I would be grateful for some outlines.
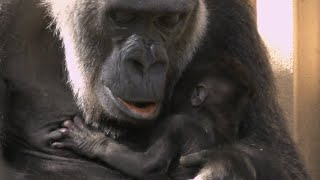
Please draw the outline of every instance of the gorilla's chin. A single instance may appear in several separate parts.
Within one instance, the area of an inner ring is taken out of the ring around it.
[[[128,118],[130,119],[141,120],[152,120],[156,118],[159,114],[161,107],[161,102],[135,102],[127,100],[119,96],[114,95],[111,90],[107,87],[105,85],[105,95],[111,100],[115,107],[112,109],[117,109],[122,114]],[[109,105],[110,107],[110,102]]]

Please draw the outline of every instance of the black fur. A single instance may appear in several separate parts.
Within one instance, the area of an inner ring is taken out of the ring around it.
[[[203,152],[190,157],[191,165],[194,158],[199,164],[206,163],[203,172],[198,176],[207,179],[240,179],[244,176],[236,169],[240,167],[255,167],[256,179],[310,179],[307,173],[304,165],[289,134],[285,125],[286,121],[277,100],[272,70],[268,59],[267,52],[257,31],[253,9],[246,1],[230,0],[221,1],[215,0],[213,1],[207,1],[210,14],[209,18],[210,20],[206,38],[204,38],[204,42],[194,58],[199,61],[193,61],[191,67],[197,67],[197,64],[207,64],[209,60],[218,60],[227,54],[237,58],[248,70],[252,82],[255,86],[256,95],[251,98],[246,110],[247,116],[240,122],[239,141],[233,145],[221,151]],[[251,161],[251,165],[240,165],[236,162],[246,162],[247,157]],[[220,173],[213,173],[215,168],[219,168]],[[223,164],[228,162],[231,166]],[[206,162],[199,159],[206,159]]]
[[[142,151],[150,143],[144,138],[151,133],[147,124],[135,126],[137,118],[149,123],[152,118],[142,118],[121,110],[108,98],[99,94],[99,81],[105,77],[113,76],[116,71],[125,75],[123,67],[120,71],[113,63],[111,70],[104,64],[105,54],[110,54],[110,34],[103,18],[107,1],[61,1],[62,5],[53,0],[39,6],[40,0],[0,0],[0,70],[1,86],[5,98],[0,99],[5,105],[5,119],[2,119],[2,139],[4,159],[14,171],[25,172],[25,179],[132,179],[112,168],[65,150],[52,149],[48,141],[50,132],[58,128],[64,120],[82,112],[86,122],[105,131],[121,143],[137,151]],[[280,179],[284,176],[294,179],[304,180],[309,178],[285,126],[285,121],[276,99],[272,74],[264,46],[258,35],[250,7],[246,1],[238,0],[207,0],[206,4],[210,15],[207,33],[201,46],[197,49],[195,29],[200,26],[189,24],[186,28],[180,27],[181,34],[174,34],[169,37],[178,39],[178,43],[157,44],[156,57],[167,72],[165,84],[162,75],[159,79],[159,89],[151,90],[156,84],[147,85],[144,81],[125,82],[126,78],[114,84],[106,82],[115,86],[110,89],[118,89],[117,94],[133,101],[130,96],[141,96],[140,101],[164,100],[169,97],[174,85],[190,58],[194,48],[198,50],[193,63],[206,64],[208,60],[220,60],[226,54],[237,58],[245,66],[258,93],[250,99],[246,111],[246,118],[240,122],[238,141],[231,146],[219,151],[214,149],[183,158],[183,166],[206,163],[199,175],[209,179],[220,178],[224,179],[233,178],[240,179],[249,174],[256,175],[257,179]],[[173,11],[178,7],[188,8],[192,1],[183,1],[172,9],[170,5],[171,0],[155,1],[147,0],[133,5],[138,8],[158,13],[164,8]],[[63,60],[66,55],[67,63],[72,63],[76,59],[63,51],[73,47],[69,45],[76,45],[75,49],[80,59],[75,63],[84,69],[82,76],[87,80],[77,84],[76,74],[70,79],[71,65],[66,67]],[[137,44],[149,43],[138,38],[128,42],[125,47],[130,47],[130,43]],[[134,84],[140,82],[150,89],[134,89]],[[71,85],[81,85],[71,89],[66,83],[68,72]],[[126,83],[133,94],[125,94]],[[189,17],[193,18],[200,13],[194,10]],[[122,48],[124,53],[133,52],[130,48]],[[137,57],[123,57],[133,60],[142,55],[138,53]],[[149,34],[149,38],[157,38],[157,35]],[[191,23],[198,23],[197,19],[192,19]],[[56,30],[61,38],[57,38]],[[116,37],[118,31],[111,37]],[[143,97],[139,92],[145,92]],[[113,39],[116,43],[120,39]],[[203,162],[203,157],[208,160]],[[77,92],[84,89],[84,92]]]

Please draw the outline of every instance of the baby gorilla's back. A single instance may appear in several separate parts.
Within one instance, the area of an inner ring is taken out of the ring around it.
[[[170,169],[168,173],[171,178],[179,180],[183,180],[193,178],[199,170],[200,167],[184,167],[179,165],[179,160],[181,156],[196,152],[216,146],[218,146],[220,141],[222,140],[222,137],[217,134],[214,130],[214,124],[212,120],[203,116],[201,117],[185,113],[170,116],[167,120],[166,123],[167,128],[166,132],[162,134],[159,140],[163,144],[165,148],[163,151],[167,151],[171,153],[171,157],[167,156],[167,157],[162,156],[163,160],[169,161],[170,167],[165,169]],[[159,153],[159,149],[155,150],[155,154],[158,150]]]

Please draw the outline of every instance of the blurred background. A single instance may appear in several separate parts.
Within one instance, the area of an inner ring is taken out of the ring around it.
[[[275,74],[279,100],[288,120],[288,127],[307,165],[307,167],[314,180],[320,180],[320,85],[320,0],[251,0],[253,5],[256,9],[257,25],[260,33],[269,51],[273,68]]]

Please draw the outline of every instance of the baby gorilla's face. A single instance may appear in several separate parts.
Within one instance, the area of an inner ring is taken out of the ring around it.
[[[198,107],[202,105],[204,103],[208,105],[222,105],[227,103],[235,98],[236,92],[237,87],[236,89],[235,83],[234,83],[230,80],[226,78],[220,77],[206,77],[199,82],[193,90],[193,91],[191,95],[191,103],[193,107]]]

